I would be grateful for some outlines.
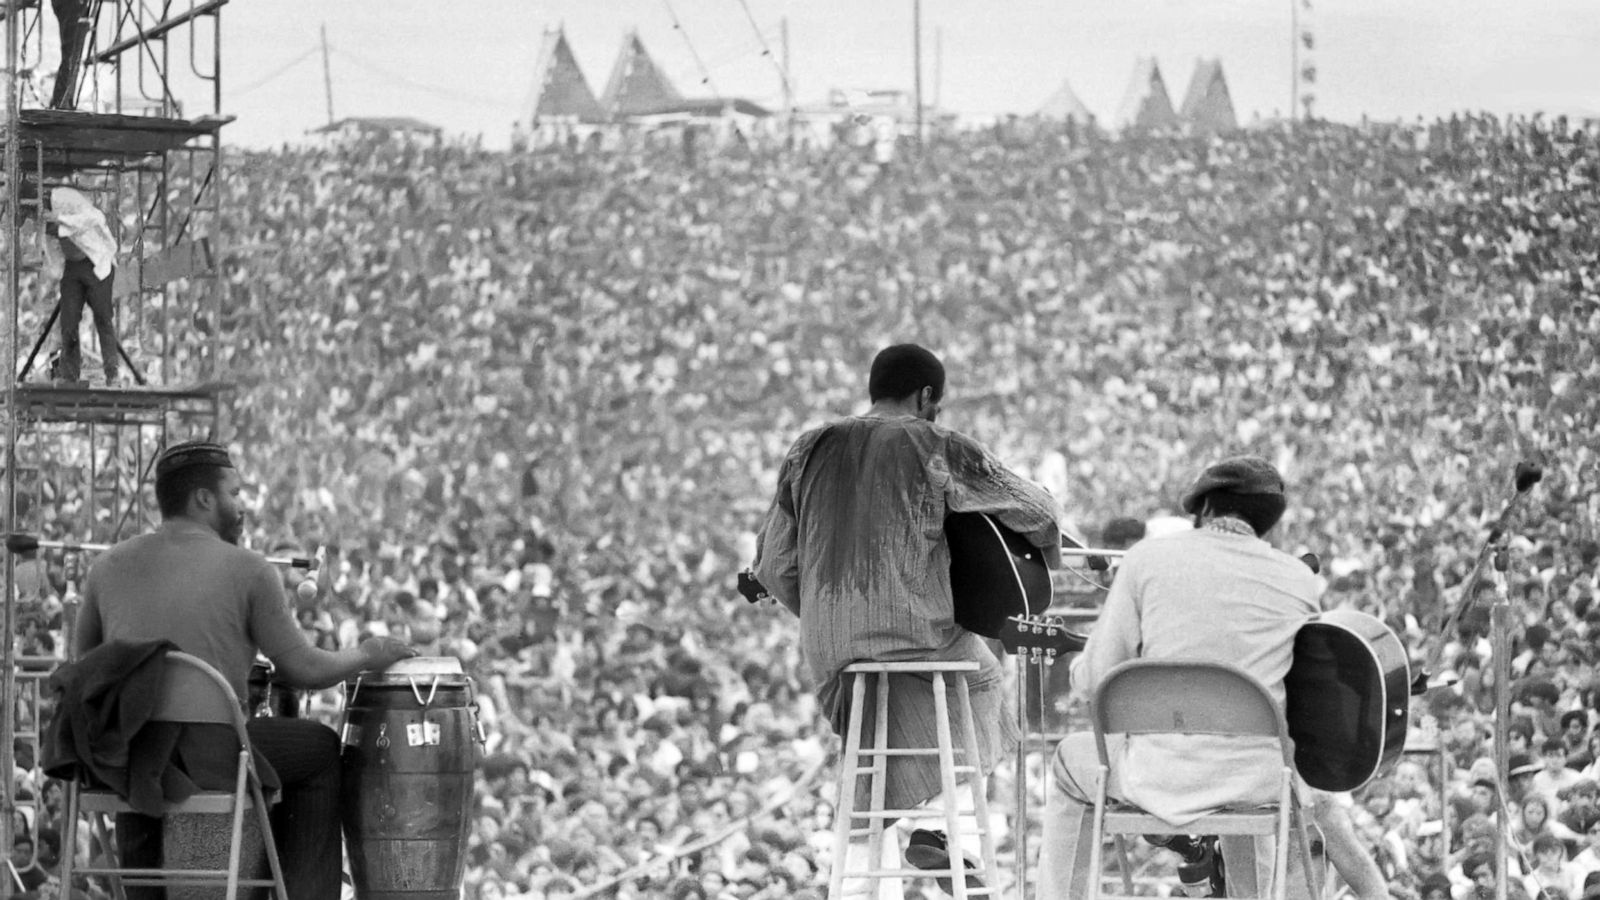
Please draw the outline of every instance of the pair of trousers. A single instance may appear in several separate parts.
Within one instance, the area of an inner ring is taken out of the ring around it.
[[[273,805],[269,815],[289,896],[297,900],[339,900],[341,890],[342,838],[339,803],[341,783],[340,746],[337,734],[325,725],[306,719],[274,718],[252,718],[246,727],[252,744],[275,770],[282,785],[280,801]],[[160,866],[162,858],[162,820],[137,814],[117,815],[116,828],[119,850],[124,865],[146,867]],[[165,892],[160,888],[127,889],[129,900],[162,900]],[[232,780],[221,788],[232,789]]]
[[[1058,745],[1051,766],[1052,786],[1047,797],[1036,895],[1043,900],[1065,900],[1087,896],[1089,879],[1100,874],[1089,871],[1095,780],[1099,759],[1093,733],[1077,733],[1066,736]],[[1221,842],[1230,896],[1262,896],[1259,886],[1270,884],[1276,842],[1274,837],[1224,836]],[[1107,788],[1108,797],[1121,800],[1121,784],[1116,763],[1122,735],[1107,737],[1108,753],[1112,760]],[[1304,886],[1298,842],[1291,840],[1288,885],[1291,896],[1297,896],[1295,885]]]
[[[81,377],[81,343],[79,334],[84,306],[88,305],[94,318],[104,370],[108,380],[115,379],[118,368],[118,345],[116,336],[113,291],[115,268],[103,279],[95,277],[92,261],[86,259],[66,260],[59,284],[61,343],[60,378],[73,382]]]

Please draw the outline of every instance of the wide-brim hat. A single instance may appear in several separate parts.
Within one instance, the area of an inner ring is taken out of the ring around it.
[[[1285,483],[1281,475],[1271,463],[1258,456],[1244,455],[1227,458],[1205,469],[1193,484],[1186,490],[1181,499],[1181,507],[1186,513],[1195,514],[1199,512],[1205,496],[1214,491],[1225,491],[1238,494],[1255,495],[1284,495]]]
[[[1520,775],[1535,774],[1544,768],[1542,764],[1533,760],[1531,756],[1519,753],[1511,756],[1508,762],[1508,777],[1515,777]]]

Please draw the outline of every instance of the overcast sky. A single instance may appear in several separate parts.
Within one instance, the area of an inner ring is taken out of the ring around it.
[[[319,28],[327,26],[334,116],[409,115],[504,146],[513,121],[526,118],[544,29],[563,26],[593,90],[601,92],[626,31],[637,28],[648,50],[686,96],[742,96],[775,106],[781,102],[782,23],[787,20],[791,79],[801,104],[820,102],[830,88],[903,88],[912,86],[912,0],[285,0],[235,0],[224,8],[224,108],[239,119],[225,133],[230,143],[258,146],[297,139],[327,117]],[[1113,118],[1138,57],[1156,56],[1174,103],[1179,102],[1198,57],[1220,57],[1241,118],[1281,114],[1290,101],[1291,0],[922,0],[924,95],[949,110],[976,116],[1032,112],[1066,79],[1094,114]],[[1600,0],[1312,0],[1319,114],[1341,120],[1408,117],[1471,110],[1600,115]]]

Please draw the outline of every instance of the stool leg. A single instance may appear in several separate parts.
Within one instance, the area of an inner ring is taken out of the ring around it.
[[[982,877],[992,897],[999,895],[999,873],[993,833],[987,807],[987,779],[983,778],[974,717],[966,675],[958,673],[958,697],[965,742],[963,755],[974,771],[970,779],[973,815],[980,842]],[[1024,862],[1019,854],[1018,861],[1019,883]]]
[[[953,896],[958,900],[967,900],[966,879],[960,871],[964,866],[964,857],[960,843],[961,831],[957,801],[957,783],[955,778],[953,744],[948,705],[947,685],[943,672],[934,672],[933,687],[938,756],[942,790],[941,795],[950,868],[948,875],[951,880]]]
[[[851,702],[839,778],[839,789],[835,812],[835,830],[833,867],[830,876],[829,899],[842,897],[849,856],[848,851],[855,810],[853,805],[857,786],[856,770],[859,765],[859,751],[861,735],[861,714],[864,702],[865,683],[863,675],[855,674],[851,678]]]
[[[874,729],[874,754],[872,767],[871,812],[881,812],[885,807],[889,758],[886,752],[889,748],[889,699],[891,674],[887,672],[878,672],[876,676],[876,699]],[[871,866],[877,869],[892,868],[884,865],[885,849],[886,821],[875,816],[869,820]],[[882,896],[882,876],[873,876],[873,897]],[[897,846],[895,858],[899,857]]]

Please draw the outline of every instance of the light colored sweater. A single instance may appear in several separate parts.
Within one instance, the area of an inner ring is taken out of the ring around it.
[[[1246,671],[1267,686],[1281,707],[1285,699],[1284,678],[1290,667],[1295,633],[1317,611],[1315,576],[1302,562],[1255,537],[1207,529],[1198,529],[1139,542],[1125,556],[1084,652],[1072,662],[1073,692],[1089,698],[1111,668],[1133,658],[1196,659],[1229,663]],[[1216,809],[1274,801],[1281,754],[1275,742],[1241,738],[1151,735],[1128,740],[1116,765],[1126,800],[1179,826]]]

